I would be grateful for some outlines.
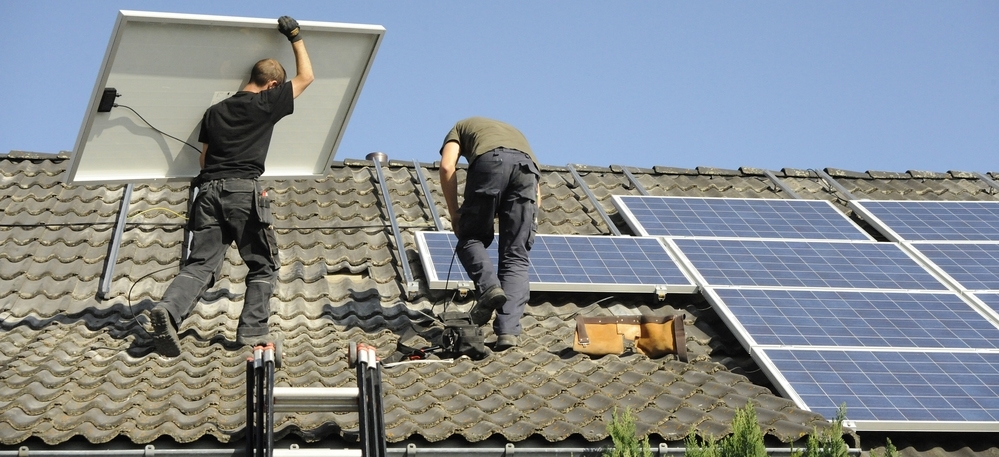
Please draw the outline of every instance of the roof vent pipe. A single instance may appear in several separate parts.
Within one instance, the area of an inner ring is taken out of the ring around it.
[[[387,165],[388,159],[387,154],[380,152],[371,152],[365,156],[365,160],[377,161],[381,163],[386,163]]]

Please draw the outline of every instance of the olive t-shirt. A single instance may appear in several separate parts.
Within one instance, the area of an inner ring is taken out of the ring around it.
[[[473,117],[458,121],[445,138],[443,145],[453,141],[459,142],[460,153],[470,164],[479,156],[489,151],[499,148],[514,149],[528,154],[537,166],[538,162],[524,135],[514,127],[503,122],[482,117]]]

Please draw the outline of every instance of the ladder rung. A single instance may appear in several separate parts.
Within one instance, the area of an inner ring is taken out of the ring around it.
[[[352,412],[357,410],[358,406],[357,401],[359,393],[358,388],[333,388],[311,387],[274,387],[274,412]]]

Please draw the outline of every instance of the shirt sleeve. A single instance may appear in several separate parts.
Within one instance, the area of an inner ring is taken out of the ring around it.
[[[443,152],[443,148],[447,143],[452,141],[459,142],[460,146],[460,136],[458,132],[458,127],[456,124],[450,131],[445,138],[442,144],[441,148],[439,152],[442,156]]]
[[[207,109],[203,116],[202,120],[200,124],[200,130],[199,134],[198,141],[204,144],[209,144],[209,137],[207,124],[208,114]]]

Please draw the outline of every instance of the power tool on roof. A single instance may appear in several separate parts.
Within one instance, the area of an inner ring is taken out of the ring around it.
[[[445,312],[440,315],[443,328],[439,344],[420,348],[409,347],[399,342],[398,347],[401,360],[424,360],[433,355],[438,355],[445,358],[455,358],[464,355],[476,360],[481,359],[489,355],[484,343],[484,336],[482,330],[472,323],[468,312]]]

